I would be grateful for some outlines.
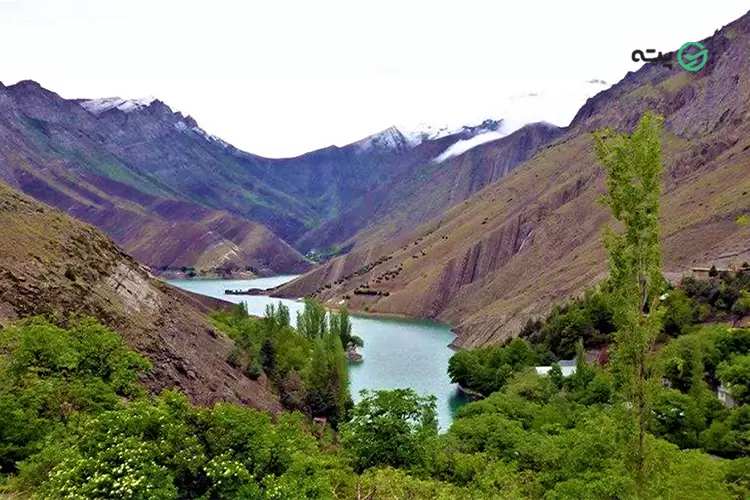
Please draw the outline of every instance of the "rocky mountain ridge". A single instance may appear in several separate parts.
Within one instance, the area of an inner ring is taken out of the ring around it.
[[[136,112],[123,112],[115,107],[96,115],[86,110],[79,101],[63,99],[34,82],[24,81],[0,90],[0,179],[38,199],[104,229],[140,261],[154,267],[183,266],[250,268],[261,274],[306,270],[311,265],[297,252],[261,224],[190,199],[190,193],[179,192],[177,185],[159,178],[169,162],[169,156],[202,155],[208,146],[212,150],[220,148],[194,130],[198,125],[191,119],[173,111],[156,99]],[[189,131],[177,130],[180,123],[194,125]],[[155,149],[148,144],[163,143],[165,148]],[[193,186],[198,190],[209,188],[199,183]]]
[[[478,125],[422,132],[417,140],[393,127],[343,147],[329,147],[294,158],[268,159],[242,151],[203,130],[193,118],[175,111],[158,99],[65,99],[32,81],[23,81],[0,89],[0,178],[23,192],[103,229],[136,258],[154,268],[181,267],[244,269],[258,274],[299,273],[311,267],[299,251],[358,244],[358,235],[384,215],[396,224],[398,232],[413,228],[416,221],[401,215],[415,210],[407,205],[421,182],[431,176],[434,191],[454,194],[440,197],[431,214],[463,199],[466,190],[450,184],[469,174],[465,171],[435,175],[435,158],[456,144],[502,127],[502,120],[486,120]],[[368,207],[377,199],[377,211]]]
[[[595,159],[591,132],[607,125],[629,131],[647,108],[665,116],[664,148],[663,239],[667,272],[689,272],[691,266],[750,259],[750,226],[744,223],[750,211],[750,61],[745,57],[750,47],[750,13],[701,42],[709,49],[709,64],[696,74],[651,63],[625,77],[622,81],[587,101],[570,126],[540,144],[537,151],[499,179],[491,174],[473,195],[425,221],[417,229],[382,238],[393,230],[388,223],[371,229],[372,238],[358,236],[363,243],[349,254],[335,259],[275,291],[279,296],[313,295],[332,304],[345,300],[350,309],[433,318],[448,322],[458,333],[457,345],[467,347],[498,343],[515,334],[529,317],[542,316],[555,304],[578,294],[606,275],[600,230],[611,218],[597,201],[603,190],[603,174]],[[459,162],[478,155],[488,158],[513,136],[480,146],[453,161]]]

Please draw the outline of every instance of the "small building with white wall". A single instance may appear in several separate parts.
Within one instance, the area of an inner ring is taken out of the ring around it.
[[[576,372],[576,360],[562,360],[558,362],[560,366],[562,374],[565,377],[572,375]],[[535,369],[537,374],[543,376],[547,375],[552,368],[552,366],[536,366]]]

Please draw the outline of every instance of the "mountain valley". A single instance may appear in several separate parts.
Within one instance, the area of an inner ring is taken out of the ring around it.
[[[606,276],[600,230],[609,220],[605,210],[597,201],[603,190],[603,174],[594,161],[592,132],[607,125],[624,131],[633,127],[645,109],[654,109],[666,117],[665,152],[666,172],[663,211],[666,270],[678,274],[689,273],[691,266],[737,263],[750,259],[750,227],[743,223],[750,207],[750,149],[748,119],[750,112],[749,62],[744,55],[750,42],[750,15],[746,15],[702,42],[715,55],[702,72],[695,74],[650,64],[592,98],[582,107],[569,127],[540,142],[536,153],[497,183],[492,176],[480,184],[476,194],[444,211],[431,212],[427,203],[418,206],[433,216],[416,230],[388,239],[389,226],[371,229],[372,240],[275,291],[280,296],[312,295],[333,305],[344,301],[350,309],[437,319],[451,324],[459,334],[456,346],[472,347],[499,343],[518,333],[528,317],[542,317],[552,306],[578,294]],[[478,155],[496,152],[511,136],[482,146],[451,160],[456,167]],[[425,199],[436,196],[431,190]]]

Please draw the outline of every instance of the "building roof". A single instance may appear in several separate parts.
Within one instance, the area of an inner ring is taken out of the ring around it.
[[[560,366],[562,374],[565,377],[572,375],[576,372],[576,360],[562,360],[558,362]],[[552,368],[552,366],[536,366],[535,368],[537,375],[547,375]]]

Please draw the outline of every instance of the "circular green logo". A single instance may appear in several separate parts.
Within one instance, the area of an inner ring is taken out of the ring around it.
[[[682,68],[688,71],[695,72],[703,68],[707,62],[708,52],[706,48],[699,42],[688,42],[683,44],[679,50],[677,56],[678,62]],[[695,47],[699,50],[693,54],[684,52],[691,47]]]

